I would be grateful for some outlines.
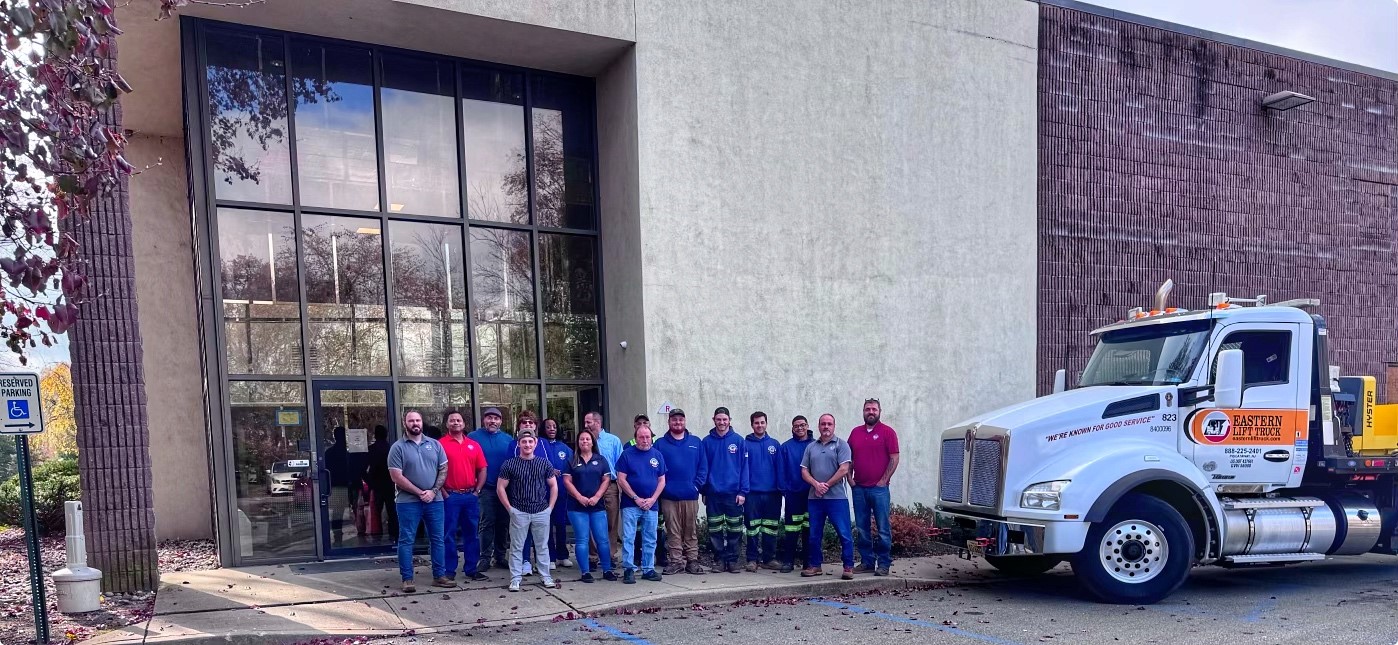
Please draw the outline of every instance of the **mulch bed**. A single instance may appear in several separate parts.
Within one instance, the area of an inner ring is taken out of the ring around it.
[[[32,601],[30,590],[26,542],[22,530],[4,528],[0,533],[0,644],[35,643]],[[52,581],[45,577],[51,643],[63,643],[87,639],[103,631],[141,622],[150,619],[155,599],[154,593],[128,594],[103,594],[101,610],[87,614],[69,615],[58,613],[56,607],[56,594]],[[195,541],[164,541],[157,546],[161,572],[202,570],[218,568],[218,560],[212,540]],[[52,572],[65,567],[65,539],[61,536],[49,536],[40,539],[43,565],[46,572]]]

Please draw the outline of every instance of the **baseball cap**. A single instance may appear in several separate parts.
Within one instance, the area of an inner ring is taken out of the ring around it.
[[[673,408],[668,415],[670,417],[675,417],[677,416],[682,417],[686,416],[683,410],[679,408]]]
[[[529,437],[537,438],[537,434],[534,430],[522,429],[517,433],[516,438]]]
[[[482,413],[482,417],[493,415],[499,417],[503,416],[497,407],[490,407],[485,409]]]

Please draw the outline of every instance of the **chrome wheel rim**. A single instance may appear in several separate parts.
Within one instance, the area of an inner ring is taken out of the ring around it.
[[[1152,523],[1138,520],[1130,520],[1118,523],[1106,531],[1100,546],[1101,563],[1107,573],[1115,580],[1129,584],[1140,584],[1151,580],[1160,575],[1168,560],[1168,543],[1160,528]]]

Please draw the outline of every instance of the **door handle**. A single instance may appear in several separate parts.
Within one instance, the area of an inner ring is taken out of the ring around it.
[[[319,494],[320,500],[322,506],[327,506],[329,497],[331,493],[330,472],[323,468],[318,470],[318,477],[320,490]]]

